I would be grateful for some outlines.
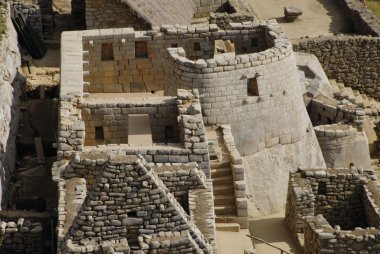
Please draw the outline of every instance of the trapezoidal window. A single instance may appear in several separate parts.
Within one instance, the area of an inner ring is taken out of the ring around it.
[[[95,140],[98,141],[103,141],[104,139],[104,131],[102,126],[97,126],[99,127],[95,127]]]
[[[137,41],[139,42],[135,42],[135,57],[138,58],[146,58],[148,57],[148,53],[147,42],[145,41]]]
[[[256,78],[251,78],[247,80],[247,92],[248,96],[259,96],[258,86],[257,82],[257,78],[255,77]]]
[[[101,46],[101,61],[105,61],[114,60],[113,48],[113,44],[111,43],[102,43]]]
[[[318,195],[326,195],[327,191],[326,184],[326,182],[319,182],[318,185]]]

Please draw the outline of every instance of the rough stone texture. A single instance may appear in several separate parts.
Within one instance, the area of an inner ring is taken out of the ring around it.
[[[86,24],[88,29],[100,28],[133,27],[136,29],[148,29],[154,26],[166,24],[174,24],[187,25],[191,22],[195,9],[195,5],[192,1],[180,0],[175,1],[161,0],[146,0],[142,1],[136,0],[122,0],[118,1],[100,0],[86,0]]]
[[[305,241],[304,252],[305,254],[324,253],[353,253],[357,252],[364,253],[380,253],[380,230],[374,227],[366,228],[365,229],[359,228],[348,231],[332,228],[326,219],[321,214],[316,217],[306,218],[304,229]]]
[[[129,6],[124,3],[118,1],[100,0],[86,0],[86,6],[85,10],[86,28],[89,29],[102,29],[100,28],[132,27],[138,30],[142,30],[149,29],[150,25],[143,19],[139,17],[136,13],[131,10]]]
[[[68,253],[75,253],[79,250],[83,253],[89,253],[100,248],[101,242],[109,240],[121,240],[126,238],[130,241],[137,240],[138,235],[145,234],[158,234],[162,232],[180,232],[184,230],[189,230],[189,236],[193,240],[194,248],[200,248],[205,253],[212,253],[211,248],[202,234],[166,187],[157,174],[147,166],[143,159],[136,160],[137,156],[113,155],[103,164],[102,171],[83,202],[82,206],[67,235],[63,247]],[[144,250],[146,246],[141,244],[140,249]],[[93,249],[88,249],[89,244],[92,244]],[[119,213],[113,213],[115,209]]]
[[[327,76],[332,79],[336,79],[339,82],[343,82],[345,86],[349,86],[376,99],[380,100],[380,92],[377,85],[380,81],[379,71],[380,61],[379,53],[380,51],[380,38],[376,38],[359,36],[339,36],[335,37],[324,37],[308,39],[301,39],[293,44],[294,51],[306,52],[313,54],[318,58]]]
[[[373,171],[363,171],[354,167],[341,169],[299,169],[298,172],[290,174],[288,195],[285,221],[292,234],[297,240],[304,239],[304,253],[344,253],[358,250],[362,251],[377,250],[379,245],[377,241],[379,234],[378,227],[380,219],[378,205],[379,189],[377,179]]]
[[[311,54],[299,52],[294,53],[296,59],[296,63],[299,70],[305,78],[305,84],[307,95],[314,98],[320,95],[323,95],[329,98],[333,98],[333,93],[328,79],[321,65],[316,56]],[[305,104],[308,105],[307,101]]]
[[[195,4],[196,8],[195,15],[194,13],[194,17],[206,17],[208,16],[210,12],[215,12],[219,10],[219,9],[223,9],[223,5],[224,5],[229,1],[227,0],[193,0]]]
[[[0,192],[0,196],[2,198],[0,207],[5,208],[8,195],[8,185],[11,178],[14,174],[15,169],[14,165],[16,153],[16,136],[18,128],[18,115],[20,104],[21,85],[24,81],[23,77],[17,70],[21,65],[21,58],[18,46],[17,35],[10,18],[9,5],[7,9],[0,8],[0,12],[4,15],[6,28],[6,33],[1,35],[0,42],[0,110]]]
[[[43,241],[42,234],[43,229],[40,223],[33,223],[20,217],[20,219],[16,221],[8,221],[0,220],[0,240],[1,238],[0,251],[1,253],[30,254],[38,254],[42,253],[43,249],[42,244]]]

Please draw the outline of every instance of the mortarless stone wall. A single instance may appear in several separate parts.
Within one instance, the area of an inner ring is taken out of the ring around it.
[[[294,51],[307,52],[315,55],[320,62],[327,76],[331,79],[335,79],[339,82],[343,82],[347,86],[351,87],[378,100],[380,99],[380,91],[378,85],[380,82],[379,70],[380,62],[380,38],[375,38],[363,36],[338,36],[334,37],[325,37],[306,39],[301,39],[293,44]]]

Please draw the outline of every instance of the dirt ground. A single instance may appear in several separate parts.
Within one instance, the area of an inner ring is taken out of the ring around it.
[[[305,1],[293,0],[247,0],[257,15],[261,20],[272,19],[277,19],[290,39],[296,39],[307,36],[312,37],[316,37],[320,35],[331,35],[341,33],[346,33],[350,31],[350,23],[338,5],[337,1],[325,0],[309,0]],[[284,6],[294,6],[302,9],[303,13],[298,20],[292,23],[286,23],[283,18],[284,14]]]
[[[249,230],[251,235],[262,239],[273,245],[282,249],[290,253],[302,253],[297,247],[290,234],[285,224],[284,217],[285,212],[283,210],[282,212],[261,217],[257,217],[249,222]],[[255,241],[257,253],[274,254],[280,253],[280,251],[269,246],[265,244]]]

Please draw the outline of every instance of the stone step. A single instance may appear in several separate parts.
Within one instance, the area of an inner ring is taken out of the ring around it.
[[[331,88],[332,88],[332,90],[334,97],[340,97],[341,95],[340,89],[339,88],[335,80],[331,79],[332,80],[329,80]]]
[[[342,91],[343,89],[342,96],[342,97],[349,100],[350,102],[355,103],[355,96],[351,87],[346,87],[341,90]]]
[[[213,191],[214,195],[222,195],[233,194],[234,192],[234,188],[231,183],[230,185],[223,185],[217,186],[213,186]]]
[[[336,82],[336,84],[340,89],[341,90],[345,88],[344,84],[342,83],[340,83]]]
[[[249,225],[248,226],[248,221],[247,217],[238,217],[235,215],[224,215],[220,216],[216,216],[215,218],[215,222],[218,223],[238,223],[242,229],[247,229]]]
[[[223,176],[227,176],[232,175],[232,171],[230,167],[225,167],[227,168],[217,168],[211,169],[211,178],[213,178]]]
[[[210,168],[213,169],[223,168],[230,167],[230,162],[218,162],[212,161],[214,162],[210,162]]]
[[[223,205],[219,206],[214,206],[216,216],[221,215],[235,215],[236,217],[236,206],[234,205]]]
[[[235,198],[233,194],[225,194],[221,195],[215,195],[214,198],[214,204],[215,206],[220,205],[231,205],[235,204]]]
[[[235,232],[239,232],[240,230],[240,225],[237,223],[216,223],[216,230],[221,231]]]
[[[228,175],[230,176],[220,176],[212,178],[213,186],[220,185],[231,185],[232,187],[233,178],[232,180],[232,175]]]

